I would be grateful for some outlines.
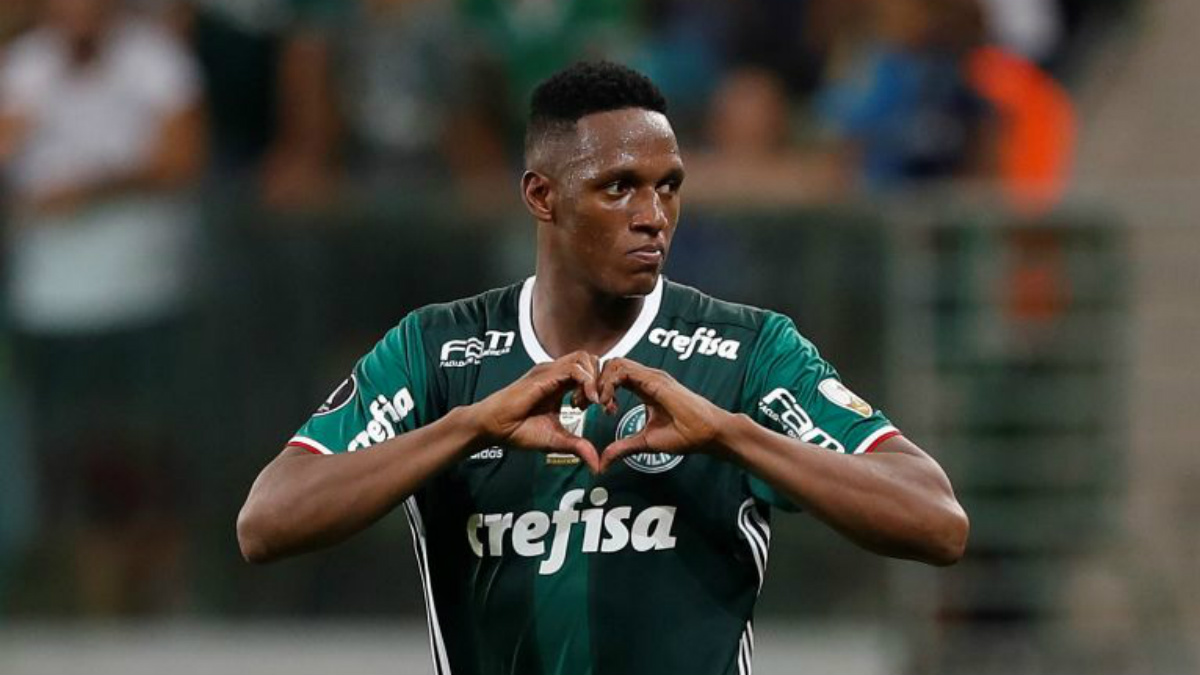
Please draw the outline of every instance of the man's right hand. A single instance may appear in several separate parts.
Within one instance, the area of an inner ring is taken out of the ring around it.
[[[601,403],[597,380],[600,369],[599,358],[582,350],[547,363],[537,365],[515,382],[470,407],[481,439],[488,444],[503,444],[509,447],[546,452],[569,453],[578,457],[595,473],[600,469],[599,453],[589,441],[571,433],[561,425],[560,416],[563,399],[570,392],[574,407],[584,408],[590,403]]]

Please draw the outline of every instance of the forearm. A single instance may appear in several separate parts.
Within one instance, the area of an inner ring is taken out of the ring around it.
[[[198,104],[181,110],[164,121],[152,149],[142,163],[126,171],[108,175],[91,186],[97,198],[116,196],[130,192],[165,191],[174,191],[192,184],[199,178],[207,158],[207,144],[206,123],[203,110]]]
[[[419,488],[425,481],[483,444],[469,408],[458,408],[434,423],[358,452],[328,456],[313,455],[296,448],[279,456],[259,474],[240,513],[237,528],[242,554],[251,562],[263,562],[337,543],[381,518]]]
[[[813,446],[762,427],[745,415],[731,415],[721,427],[716,450],[748,469],[784,495],[860,545],[878,553],[936,564],[952,564],[962,555],[968,528],[967,517],[955,498],[947,477],[937,463],[903,439],[897,439],[915,452],[876,452],[865,455],[846,455]]]

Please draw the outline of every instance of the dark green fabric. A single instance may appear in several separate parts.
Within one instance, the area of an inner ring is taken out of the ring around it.
[[[443,472],[420,489],[410,508],[433,614],[435,664],[456,674],[587,675],[727,674],[743,672],[750,652],[747,633],[766,560],[771,502],[785,503],[765,485],[735,465],[706,456],[637,455],[596,477],[574,458],[490,447]],[[816,387],[834,373],[786,319],[759,309],[718,301],[685,286],[666,282],[658,311],[626,357],[668,372],[681,383],[725,409],[746,413],[775,430],[844,450],[889,425],[879,413],[867,415],[826,402]],[[453,407],[480,401],[531,369],[541,347],[526,349],[520,318],[520,284],[454,303],[426,307],[411,314],[355,367],[356,395],[341,408],[315,416],[298,434],[298,440],[338,452],[389,436],[388,423],[399,433],[433,422]],[[639,401],[627,390],[618,394],[619,412],[611,417],[594,406],[583,412],[580,432],[601,450],[616,438],[637,432],[644,420]],[[778,400],[763,398],[779,388],[787,389],[789,405],[808,409],[817,435],[796,426],[794,414],[771,417]],[[414,410],[402,411],[405,391],[411,395]],[[563,423],[575,432],[567,411]]]

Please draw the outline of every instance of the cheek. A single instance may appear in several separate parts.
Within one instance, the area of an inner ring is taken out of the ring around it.
[[[618,213],[601,207],[595,207],[588,209],[581,209],[575,227],[574,236],[576,249],[592,258],[609,254],[615,247],[622,221]]]

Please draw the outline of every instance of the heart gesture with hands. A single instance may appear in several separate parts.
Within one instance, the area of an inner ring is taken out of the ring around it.
[[[684,386],[667,373],[627,359],[612,359],[603,366],[598,385],[600,401],[611,403],[610,411],[615,411],[614,395],[619,388],[629,389],[646,405],[647,420],[643,429],[632,436],[615,441],[606,447],[600,459],[600,472],[606,471],[612,464],[629,455],[648,452],[679,454],[716,451],[715,440],[724,411]]]
[[[536,366],[515,382],[486,398],[478,404],[477,415],[483,441],[487,443],[505,443],[518,448],[553,453],[569,453],[578,457],[596,474],[600,471],[599,453],[588,440],[570,433],[560,422],[562,399],[571,392],[573,406],[584,408],[589,403],[600,403],[597,384],[600,367],[598,357],[583,351],[579,351]]]
[[[597,356],[580,351],[534,367],[520,379],[480,402],[477,409],[482,439],[488,443],[505,443],[521,449],[569,453],[580,458],[593,473],[600,473],[625,456],[645,452],[680,454],[711,451],[724,411],[680,384],[667,373],[624,359],[614,359],[601,366]],[[584,408],[590,403],[598,404],[610,414],[616,412],[616,393],[621,388],[628,389],[641,399],[648,409],[646,426],[635,435],[613,442],[600,454],[588,440],[571,433],[561,425],[560,416],[562,399],[570,392],[573,406]]]

